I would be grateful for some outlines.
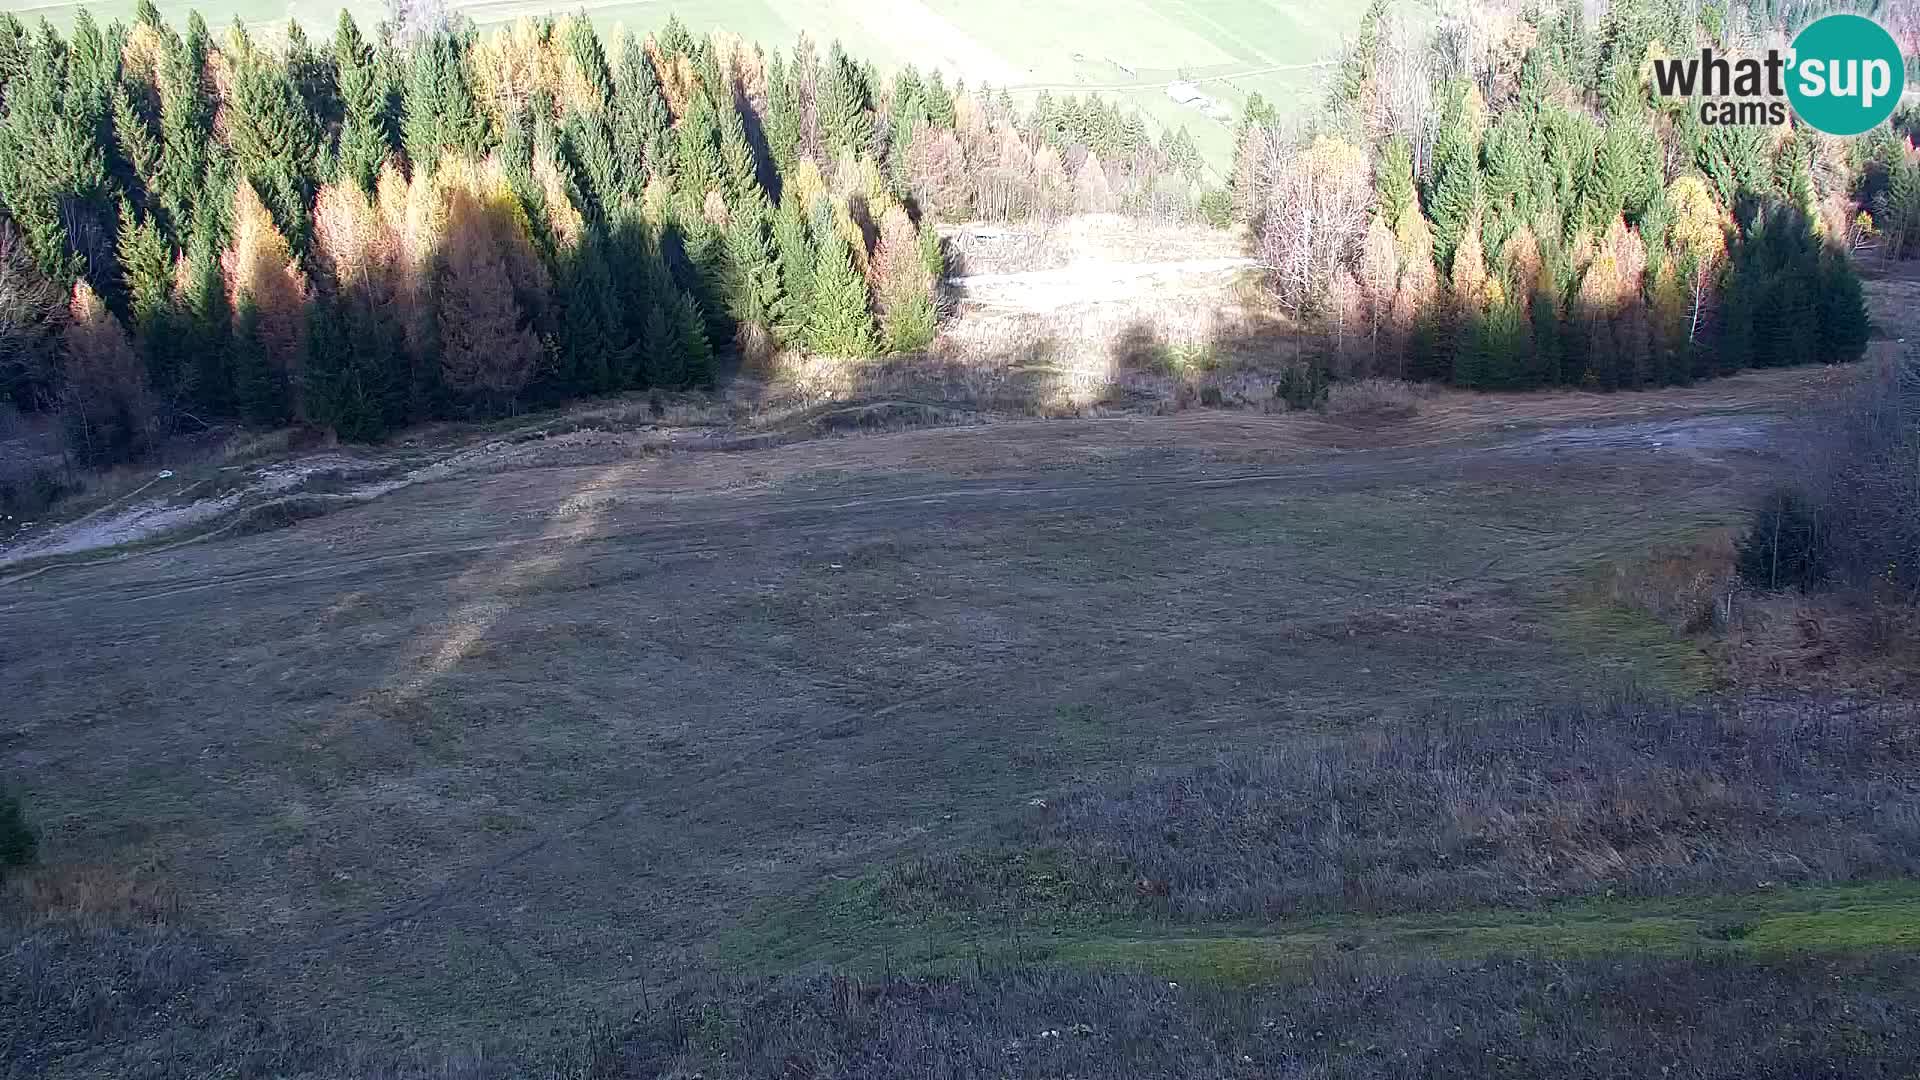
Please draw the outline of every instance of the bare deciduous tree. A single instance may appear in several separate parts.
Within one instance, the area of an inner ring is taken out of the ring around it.
[[[1364,152],[1339,139],[1322,135],[1303,147],[1268,140],[1258,182],[1267,195],[1258,242],[1260,257],[1282,305],[1298,317],[1318,313],[1336,273],[1350,263],[1366,230],[1373,196],[1370,169]]]

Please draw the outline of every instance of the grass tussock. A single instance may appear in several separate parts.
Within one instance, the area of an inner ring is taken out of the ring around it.
[[[1231,756],[1197,772],[1151,773],[1125,788],[1079,791],[1036,808],[990,844],[915,860],[870,879],[851,898],[851,909],[879,922],[917,920],[975,925],[1080,925],[1105,919],[1203,921],[1283,918],[1334,912],[1385,914],[1519,906],[1593,895],[1659,896],[1787,883],[1829,883],[1920,872],[1920,735],[1912,708],[1809,703],[1714,709],[1623,704],[1539,712],[1490,709],[1438,716],[1323,747]]]
[[[603,1075],[727,1078],[860,1076],[864,1078],[1138,1076],[1169,1077],[1323,1077],[1332,1080],[1415,1076],[1492,1078],[1711,1077],[1907,1076],[1920,1066],[1920,1045],[1909,1036],[1920,1015],[1920,957],[1900,956],[1759,962],[1735,958],[1594,960],[1547,964],[1508,958],[1472,964],[1324,961],[1303,978],[1253,991],[1195,987],[1155,978],[1034,967],[962,977],[866,981],[842,977],[719,986],[639,1019]]]

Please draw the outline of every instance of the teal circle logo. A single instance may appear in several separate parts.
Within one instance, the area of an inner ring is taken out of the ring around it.
[[[1888,119],[1897,107],[1905,90],[1905,64],[1897,42],[1888,31],[1869,18],[1846,13],[1822,17],[1805,27],[1795,38],[1787,79],[1788,96],[1795,113],[1804,122],[1821,131],[1842,137],[1862,134]]]

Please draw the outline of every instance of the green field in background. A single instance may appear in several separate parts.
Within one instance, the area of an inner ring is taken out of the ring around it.
[[[710,0],[696,5],[624,1],[556,6],[546,0],[456,0],[451,5],[484,27],[528,16],[583,10],[608,34],[619,26],[639,34],[658,28],[673,13],[696,32],[723,28],[771,48],[787,49],[803,29],[823,45],[838,38],[850,52],[889,68],[905,63],[941,67],[976,86],[983,81],[1014,88],[1024,102],[1044,86],[1056,95],[1097,88],[1137,106],[1157,129],[1185,124],[1211,163],[1224,168],[1231,149],[1231,125],[1168,99],[1165,83],[1181,77],[1203,80],[1202,88],[1237,112],[1248,94],[1257,90],[1288,112],[1312,107],[1323,70],[1297,67],[1327,60],[1356,26],[1364,4],[1355,0],[1311,4],[1297,0],[1057,0],[1039,5],[1025,0]],[[198,5],[181,0],[156,0],[163,15],[178,25],[194,7],[216,28],[240,18],[258,30],[296,18],[317,38],[328,34],[343,5],[368,29],[385,16],[385,5],[362,2],[226,0]],[[70,25],[80,3],[4,4],[25,18],[43,15],[62,29]],[[109,0],[85,4],[102,23],[132,18],[135,0]]]

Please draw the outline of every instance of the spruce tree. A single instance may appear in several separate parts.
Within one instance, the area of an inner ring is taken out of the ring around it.
[[[152,193],[163,213],[162,218],[176,247],[186,248],[209,206],[207,183],[212,149],[215,145],[213,129],[214,106],[204,91],[201,75],[205,62],[207,43],[204,25],[195,13],[189,20],[189,31],[184,38],[170,39],[161,67],[160,118],[161,153]]]
[[[309,236],[309,210],[317,178],[315,174],[320,141],[314,116],[300,96],[289,69],[257,49],[235,60],[232,103],[228,111],[228,140],[237,172],[251,182],[273,214],[276,223],[298,254],[305,251]]]
[[[726,258],[723,295],[728,312],[740,326],[743,344],[770,340],[785,316],[779,272],[767,237],[762,212],[735,212],[729,224],[725,239]]]
[[[850,60],[836,41],[831,48],[818,103],[823,135],[829,150],[835,157],[846,152],[858,156],[868,152],[873,142],[873,127],[868,89],[860,69]]]
[[[1411,146],[1403,136],[1396,136],[1387,142],[1376,170],[1381,218],[1385,221],[1390,229],[1398,229],[1401,219],[1408,211],[1417,209],[1417,198],[1414,179]]]
[[[861,357],[872,355],[876,350],[869,289],[865,278],[855,269],[847,242],[835,228],[815,229],[813,238],[817,254],[804,336],[807,347],[817,353],[840,356]]]
[[[97,279],[111,278],[88,267],[90,248],[103,241],[110,249],[114,234],[110,230],[102,237],[69,234],[69,225],[86,225],[97,231],[109,217],[107,165],[99,137],[99,123],[80,102],[69,100],[68,50],[44,21],[27,52],[25,68],[7,88],[5,116],[0,119],[0,198],[18,224],[43,274],[64,292],[84,269]],[[84,98],[92,91],[81,91],[73,97]]]
[[[404,89],[402,141],[408,157],[416,171],[432,170],[443,152],[456,151],[477,156],[486,148],[486,121],[472,93],[465,70],[463,42],[454,35],[443,31],[429,36],[414,47]]]
[[[176,354],[169,317],[172,305],[173,266],[169,248],[151,217],[142,220],[131,206],[123,202],[120,213],[119,258],[128,305],[128,320],[136,347],[147,367],[150,384],[168,398],[181,380],[175,368]]]
[[[684,198],[689,198],[697,204],[710,191],[725,191],[725,183],[719,148],[719,123],[715,104],[704,88],[697,88],[690,99],[688,110],[676,129],[676,155],[679,167],[676,190]]]
[[[1470,98],[1472,87],[1456,83],[1450,90],[1434,152],[1431,178],[1424,194],[1427,214],[1432,223],[1433,242],[1436,259],[1443,273],[1450,273],[1454,254],[1462,241],[1466,229],[1479,212],[1481,176],[1477,124]]]
[[[678,385],[703,385],[711,383],[716,373],[714,349],[706,330],[707,321],[698,303],[686,291],[674,290],[665,308],[667,330],[670,346],[679,363],[678,377],[673,381]]]
[[[783,176],[792,171],[799,148],[801,129],[800,106],[797,89],[783,58],[776,52],[767,72],[768,100],[763,132],[776,174]]]
[[[389,89],[384,68],[363,38],[349,11],[343,9],[331,44],[342,110],[336,148],[337,176],[371,194],[377,174],[391,146],[388,109]]]
[[[190,381],[189,402],[202,419],[232,416],[237,408],[231,338],[233,316],[221,277],[217,254],[219,243],[209,234],[195,235],[185,256],[187,266],[174,298],[180,321],[181,339],[179,347],[192,369],[181,372]]]
[[[619,183],[621,202],[638,206],[645,183],[653,176],[671,178],[677,169],[670,115],[656,72],[640,44],[630,36],[624,41],[612,101],[611,141],[617,158],[613,175]]]
[[[563,310],[561,337],[563,367],[557,389],[564,395],[604,393],[636,386],[639,380],[632,344],[625,329],[613,276],[600,241],[592,238],[567,254],[557,278]]]
[[[719,145],[724,191],[735,214],[751,214],[758,220],[768,209],[766,195],[759,181],[757,164],[740,110],[730,102],[720,106]]]
[[[784,317],[775,325],[776,336],[785,344],[796,344],[800,342],[805,321],[813,303],[813,277],[818,258],[797,194],[790,188],[784,192],[773,222],[773,237],[776,263],[785,304]]]

